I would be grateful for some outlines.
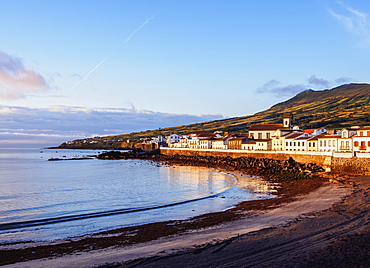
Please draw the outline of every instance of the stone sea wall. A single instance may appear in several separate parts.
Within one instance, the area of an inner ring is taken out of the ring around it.
[[[340,173],[358,175],[356,174],[370,175],[370,158],[346,157],[333,157],[333,154],[329,152],[310,152],[309,154],[306,152],[288,152],[290,153],[275,151],[277,152],[248,152],[241,150],[216,150],[200,149],[200,150],[180,148],[172,148],[160,147],[160,153],[162,154],[171,156],[175,154],[189,156],[207,156],[230,157],[235,158],[242,157],[265,158],[277,160],[287,160],[291,157],[296,161],[303,164],[309,164],[311,163],[319,165],[328,171],[336,172]]]
[[[332,160],[332,167],[331,167],[333,172],[340,173],[358,175],[370,175],[370,158],[361,158],[355,157],[351,158],[333,157]]]
[[[242,157],[267,158],[277,160],[287,160],[291,157],[296,161],[304,164],[313,163],[322,166],[327,167],[331,167],[331,156],[324,153],[309,154],[305,154],[301,152],[294,152],[288,153],[276,151],[270,152],[249,152],[242,150],[209,150],[205,149],[195,150],[196,149],[171,148],[161,147],[160,150],[161,154],[168,155],[175,155],[175,154],[191,156],[208,156],[231,157],[235,158]]]

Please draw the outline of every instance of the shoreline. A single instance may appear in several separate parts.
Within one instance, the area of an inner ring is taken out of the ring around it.
[[[161,252],[146,258],[139,258],[131,261],[111,263],[99,267],[110,268],[143,267],[147,268],[176,266],[177,268],[194,267],[302,267],[370,267],[370,207],[370,176],[358,176],[349,180],[344,181],[344,186],[349,193],[341,197],[335,194],[338,199],[334,202],[328,200],[328,191],[322,187],[318,190],[325,190],[314,199],[313,192],[301,198],[306,201],[300,205],[308,205],[322,203],[326,199],[326,209],[313,210],[313,212],[303,214],[287,222],[255,231],[245,233],[225,240],[208,243],[197,248],[173,251]],[[273,210],[279,218],[282,212],[295,212],[300,206],[297,201]],[[342,188],[341,184],[329,185],[338,189]],[[269,212],[254,219],[262,218],[272,214]]]
[[[157,240],[169,245],[168,251],[175,248],[175,244],[179,245],[182,243],[171,241],[178,239],[182,240],[184,235],[191,235],[201,237],[198,235],[208,231],[214,235],[210,239],[210,234],[206,235],[207,239],[195,240],[196,248],[203,244],[227,239],[245,232],[254,231],[269,226],[261,224],[248,231],[239,227],[249,220],[250,226],[256,218],[263,216],[274,210],[284,207],[294,202],[303,193],[310,193],[323,188],[328,189],[341,188],[341,186],[326,183],[328,178],[320,178],[304,183],[307,180],[287,182],[283,182],[278,194],[280,198],[250,201],[243,202],[231,209],[219,212],[205,214],[186,220],[155,223],[118,229],[82,237],[48,243],[34,243],[33,246],[24,248],[20,245],[9,246],[7,250],[0,250],[2,254],[0,265],[10,264],[10,267],[38,267],[51,262],[52,267],[69,267],[73,264],[84,259],[90,263],[79,263],[78,267],[86,267],[98,264],[110,263],[118,261],[124,261],[145,256],[150,256],[163,250],[159,250],[155,253],[155,248],[158,248]],[[246,174],[240,171],[221,170],[232,173],[238,180],[242,180]],[[146,246],[153,248],[149,255],[143,254]],[[231,234],[226,231],[231,226],[239,230]],[[181,244],[180,248],[195,248],[190,244]],[[122,260],[122,251],[129,255],[128,259]],[[117,260],[112,257],[112,253],[120,255]],[[53,259],[40,260],[41,258],[51,258]],[[30,260],[24,263],[18,261]],[[287,220],[284,220],[278,224],[282,224]],[[220,234],[226,232],[226,236]],[[346,195],[343,192],[340,196]],[[291,220],[299,215],[295,215]]]

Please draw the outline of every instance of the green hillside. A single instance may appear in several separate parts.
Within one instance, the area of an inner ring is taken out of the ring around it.
[[[370,84],[347,84],[329,90],[319,91],[308,90],[300,93],[287,101],[279,103],[264,111],[252,115],[205,122],[187,125],[147,131],[119,135],[108,137],[94,138],[97,140],[109,139],[114,140],[123,139],[137,140],[141,138],[156,136],[160,135],[164,136],[171,133],[184,134],[199,131],[213,132],[216,131],[222,131],[226,128],[233,132],[246,132],[251,124],[264,123],[281,123],[282,114],[286,112],[291,112],[294,116],[294,124],[304,128],[315,128],[320,127],[341,129],[340,128],[357,125],[361,126],[366,125],[370,125]]]

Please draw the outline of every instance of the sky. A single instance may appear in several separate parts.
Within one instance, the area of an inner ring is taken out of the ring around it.
[[[245,0],[190,0],[184,1],[162,0],[78,0],[0,0],[0,144],[5,143],[33,142],[39,138],[47,138],[53,142],[102,135],[119,134],[253,114],[292,97],[305,89],[322,90],[349,83],[368,83],[370,79],[369,67],[370,57],[370,6],[366,0],[343,1],[321,0],[300,1],[286,0],[282,1],[268,0],[257,1]]]

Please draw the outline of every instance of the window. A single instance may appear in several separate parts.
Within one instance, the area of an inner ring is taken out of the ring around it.
[[[296,142],[294,142],[294,146],[296,146]]]
[[[298,142],[298,146],[300,146],[300,142]]]
[[[368,145],[370,148],[370,141],[368,141]]]
[[[361,141],[361,147],[367,146],[365,144],[365,141]]]
[[[258,133],[258,139],[262,139],[262,133]]]
[[[367,131],[367,136],[370,136],[370,131]]]
[[[311,145],[311,142],[309,142],[308,145],[309,147],[313,147]]]
[[[346,147],[349,148],[349,141],[346,141]]]
[[[302,146],[305,146],[305,144],[306,143],[302,142]]]
[[[320,147],[324,146],[323,145],[323,142],[321,140],[320,142]]]
[[[326,147],[326,140],[324,140],[324,147]]]
[[[286,142],[286,146],[288,146],[288,142]]]
[[[358,147],[359,146],[359,142],[357,141],[355,141],[354,144],[355,147]]]
[[[266,139],[270,139],[270,133],[266,133]]]

